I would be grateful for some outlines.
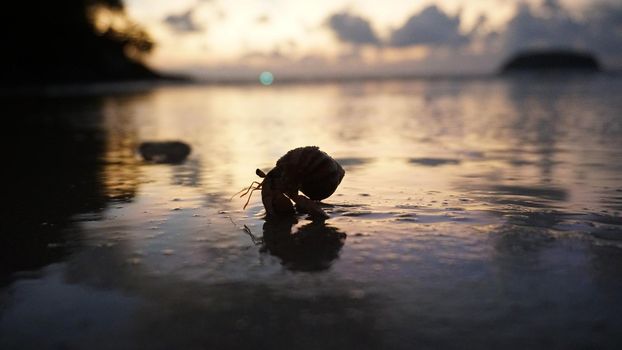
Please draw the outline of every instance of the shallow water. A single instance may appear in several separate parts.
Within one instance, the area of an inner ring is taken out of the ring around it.
[[[543,80],[521,79],[443,80],[256,86],[174,86],[119,93],[100,91],[70,96],[5,99],[7,129],[21,135],[9,152],[11,180],[6,183],[0,285],[0,349],[84,348],[216,349],[237,348],[400,348],[620,348],[622,344],[622,142],[622,78],[595,76]],[[285,151],[303,145],[318,145],[346,168],[346,176],[335,194],[325,201],[330,220],[316,224],[301,216],[292,221],[266,222],[259,194],[243,211],[244,199],[229,197],[256,179],[255,168],[268,171]],[[135,154],[140,141],[182,139],[194,150],[184,164],[146,164]],[[35,151],[21,152],[34,144]]]

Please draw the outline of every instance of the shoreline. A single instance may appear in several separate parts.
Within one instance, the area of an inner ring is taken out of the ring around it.
[[[180,75],[163,75],[155,78],[63,83],[40,85],[4,86],[0,85],[0,98],[26,96],[42,96],[46,97],[63,96],[95,95],[104,93],[111,94],[119,94],[144,91],[159,87],[176,86],[261,86],[259,79],[243,78],[197,78]],[[597,72],[560,72],[549,72],[525,71],[508,74],[495,72],[478,74],[460,75],[417,75],[383,76],[288,77],[277,79],[271,86],[342,84],[375,82],[434,81],[454,81],[458,82],[471,81],[486,81],[528,79],[559,79],[604,78],[615,78],[622,77],[622,71],[616,70],[606,70]]]

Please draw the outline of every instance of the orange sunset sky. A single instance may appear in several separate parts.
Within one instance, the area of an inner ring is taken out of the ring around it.
[[[529,48],[574,48],[592,51],[610,68],[622,67],[622,5],[610,0],[544,0],[522,1],[504,0],[376,1],[320,0],[307,2],[278,0],[181,0],[177,1],[155,0],[125,0],[126,10],[131,18],[146,28],[158,45],[148,59],[150,65],[162,71],[187,73],[200,78],[249,77],[265,70],[274,72],[276,76],[298,76],[436,74],[476,74],[492,72],[510,53]],[[104,27],[111,24],[104,14],[98,17],[98,24]]]

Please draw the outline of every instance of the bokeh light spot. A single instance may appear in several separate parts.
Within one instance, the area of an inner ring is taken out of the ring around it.
[[[272,84],[274,80],[274,77],[272,73],[267,71],[265,71],[260,74],[259,79],[260,83],[267,86]]]

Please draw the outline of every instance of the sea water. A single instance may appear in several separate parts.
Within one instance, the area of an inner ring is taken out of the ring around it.
[[[88,90],[43,97],[6,97],[5,132],[20,136],[9,150],[15,160],[4,168],[16,176],[7,188],[0,297],[0,349],[177,349],[282,348],[313,349],[622,348],[622,98],[622,78],[595,74],[591,76],[419,80],[255,85],[200,85],[164,86],[126,91]],[[347,172],[336,193],[324,201],[329,220],[314,223],[303,215],[287,220],[267,221],[258,190],[244,210],[245,197],[231,196],[257,179],[255,168],[268,172],[288,149],[315,144],[336,159]],[[193,148],[188,160],[180,164],[147,164],[135,152],[142,141],[181,140]]]

